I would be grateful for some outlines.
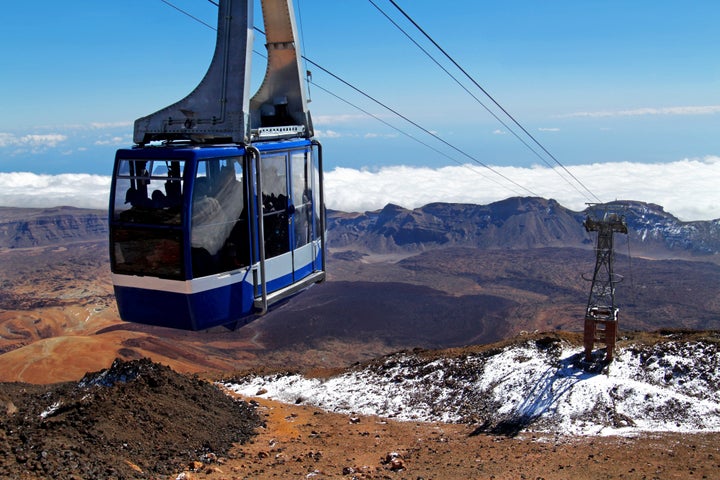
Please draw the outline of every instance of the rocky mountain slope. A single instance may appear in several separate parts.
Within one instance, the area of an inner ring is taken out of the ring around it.
[[[108,234],[108,221],[106,212],[99,210],[91,210],[72,207],[61,207],[45,209],[6,207],[0,207],[0,248],[22,248],[55,245],[62,245],[70,242],[98,240],[106,239]]]
[[[660,328],[717,329],[720,321],[719,272],[711,236],[716,223],[683,224],[650,206],[636,216],[647,229],[642,235],[630,234],[629,258],[618,252],[615,271],[627,277],[619,289],[622,336],[616,362],[604,370],[583,370],[578,362],[579,334],[557,332],[580,329],[588,285],[580,277],[594,266],[593,242],[581,227],[583,216],[538,199],[510,199],[486,207],[438,204],[411,211],[392,207],[362,214],[331,213],[329,279],[240,329],[187,332],[123,323],[114,305],[108,267],[105,213],[62,208],[52,212],[0,209],[0,354],[0,382],[0,410],[0,477],[29,479],[66,477],[139,478],[442,478],[446,479],[495,478],[712,478],[719,467],[717,332],[636,333]],[[264,422],[254,442],[229,447],[225,456],[218,444],[226,415],[252,420],[224,407],[198,425],[201,407],[221,405],[216,393],[199,388],[198,377],[179,377],[146,361],[145,356],[181,372],[197,373],[242,392]],[[111,367],[112,373],[84,374]]]
[[[621,340],[615,363],[583,365],[578,355],[580,335],[558,334],[524,335],[495,344],[434,351],[416,349],[397,353],[335,371],[255,371],[206,379],[179,374],[147,360],[113,363],[110,368],[85,375],[80,381],[43,387],[19,384],[0,384],[0,477],[12,479],[79,478],[136,479],[171,479],[338,478],[347,479],[434,478],[451,480],[473,478],[531,478],[588,480],[602,478],[713,478],[720,465],[720,407],[719,388],[720,336],[717,332],[675,332],[630,335]]]
[[[173,478],[189,465],[227,454],[234,443],[249,440],[261,422],[254,409],[245,402],[235,401],[205,381],[176,373],[169,368],[146,360],[129,362],[116,361],[107,369],[87,374],[78,382],[39,387],[20,384],[0,384],[0,479],[54,478],[113,479],[140,478]]]
[[[264,396],[290,403],[311,405],[338,413],[372,415],[407,421],[440,422],[475,424],[478,432],[514,435],[524,431],[570,435],[613,435],[643,432],[720,432],[720,334],[713,332],[686,333],[667,332],[647,343],[648,336],[630,335],[621,339],[614,361],[608,365],[584,362],[580,335],[542,334],[516,338],[504,344],[445,351],[407,351],[391,355],[326,378],[309,378],[301,374],[250,375],[227,382],[226,387],[245,396]]]
[[[411,211],[391,204],[381,210],[361,213],[328,212],[328,227],[331,246],[337,249],[359,249],[377,254],[401,252],[414,252],[448,246],[468,246],[480,248],[524,249],[550,247],[591,247],[595,237],[585,232],[582,224],[587,214],[602,215],[596,206],[579,213],[569,210],[552,200],[529,197],[514,197],[487,205],[434,203]],[[649,254],[663,258],[689,257],[718,262],[720,254],[720,219],[709,221],[682,222],[658,205],[635,201],[619,201],[606,204],[608,209],[624,215],[629,229],[628,247],[633,254]],[[107,237],[107,214],[103,211],[61,207],[50,209],[31,209],[0,207],[0,248],[20,248],[55,245],[76,241],[101,240]],[[625,246],[622,237],[617,247]]]
[[[185,372],[234,370],[262,364],[276,366],[293,364],[316,367],[344,366],[406,348],[442,348],[493,342],[527,331],[580,330],[589,286],[581,277],[592,272],[595,257],[588,243],[586,248],[480,248],[446,244],[410,244],[407,249],[372,251],[363,242],[374,237],[372,232],[336,248],[335,226],[331,234],[328,282],[314,287],[236,331],[220,328],[204,332],[185,332],[125,323],[119,320],[110,282],[106,238],[64,241],[61,236],[32,235],[49,243],[43,246],[0,249],[0,380],[19,380],[41,383],[79,379],[85,372],[107,367],[117,357],[130,360],[148,356]],[[689,260],[652,260],[638,256],[628,257],[621,250],[616,256],[615,273],[625,276],[616,293],[620,308],[620,330],[656,330],[661,328],[720,329],[720,265],[699,260],[713,257],[696,255]],[[518,222],[517,207],[528,203],[516,198],[505,223]],[[483,209],[475,206],[439,205],[438,210]],[[531,202],[525,206],[534,208],[543,203]],[[390,216],[385,225],[393,224],[395,216]],[[41,225],[58,225],[45,220]],[[585,231],[576,225],[574,233]],[[660,256],[671,255],[666,248]]]
[[[610,208],[616,207],[624,215],[627,222],[630,236],[630,242],[636,245],[641,245],[647,250],[657,250],[666,249],[672,253],[687,252],[704,260],[711,259],[720,253],[720,220],[684,222],[664,211],[663,207],[658,205],[634,201],[624,201],[609,203]]]
[[[528,197],[516,197],[486,205],[436,203],[410,210],[391,204],[378,211],[359,213],[329,212],[329,230],[332,247],[339,249],[350,249],[376,253],[411,252],[450,246],[469,246],[487,249],[521,249],[551,247],[590,247],[594,245],[594,236],[586,232],[582,225],[588,213],[601,219],[603,211],[596,206],[579,213],[570,211],[553,200]],[[712,221],[683,222],[664,211],[661,206],[633,201],[607,203],[607,209],[625,216],[630,235],[627,241],[618,234],[617,246],[620,251],[630,249],[635,254],[641,253],[661,257],[694,257],[717,262],[720,255],[720,219]]]

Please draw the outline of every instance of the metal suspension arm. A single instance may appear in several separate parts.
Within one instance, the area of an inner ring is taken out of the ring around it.
[[[154,113],[135,121],[134,142],[141,145],[154,141],[188,140],[199,143],[236,143],[249,144],[254,140],[299,137],[309,138],[314,134],[302,81],[300,56],[297,50],[298,39],[292,0],[262,0],[262,6],[267,39],[268,63],[264,81],[252,100],[249,95],[252,50],[253,46],[253,0],[219,0],[218,27],[215,51],[210,66],[200,84],[185,98]],[[184,73],[179,69],[176,75]]]

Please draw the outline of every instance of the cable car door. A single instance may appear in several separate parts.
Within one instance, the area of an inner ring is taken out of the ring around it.
[[[295,281],[305,277],[313,272],[316,255],[316,249],[313,220],[314,195],[313,182],[313,162],[312,149],[293,151],[290,156],[291,176],[291,200],[293,213],[291,217],[291,245],[293,252],[293,265]]]
[[[268,290],[272,291],[284,287],[305,277],[313,271],[315,255],[315,246],[313,242],[312,156],[309,150],[299,150],[290,152],[263,154],[260,164],[262,179],[263,221],[265,256],[268,270],[267,274]]]

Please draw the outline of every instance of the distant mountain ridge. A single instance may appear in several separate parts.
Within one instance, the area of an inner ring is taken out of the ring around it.
[[[630,234],[635,242],[647,245],[661,245],[672,251],[683,250],[699,255],[716,255],[720,253],[720,220],[683,222],[665,211],[662,206],[636,201],[611,202],[609,206],[617,205],[626,209],[624,213]]]
[[[0,207],[0,248],[24,248],[57,245],[79,241],[89,241],[106,239],[108,234],[108,225],[107,212],[100,210],[94,210],[64,206],[47,209],[6,207]]]
[[[595,262],[593,237],[582,228],[583,213],[569,211],[550,200],[518,198],[487,205],[432,204],[412,211],[391,205],[376,212],[354,213],[329,212],[328,281],[312,288],[236,331],[220,328],[196,334],[121,322],[115,304],[108,257],[106,212],[67,208],[41,210],[0,208],[0,263],[0,360],[0,377],[13,380],[66,379],[101,367],[115,358],[134,359],[151,355],[193,372],[200,369],[233,371],[258,365],[302,365],[326,368],[363,361],[401,349],[455,347],[493,342],[526,332],[560,330],[581,331],[590,283],[585,281]],[[681,223],[654,206],[639,203],[626,211],[632,235],[619,235],[614,273],[624,280],[616,289],[623,331],[651,331],[659,329],[716,330],[720,328],[720,266],[719,255],[689,254],[688,246],[705,244],[717,222]],[[542,243],[572,241],[574,246],[546,247]],[[639,254],[652,241],[658,254]],[[625,237],[630,239],[632,258],[625,255]],[[636,237],[647,243],[634,244]]]
[[[532,248],[540,246],[564,246],[571,244],[575,246],[589,240],[582,229],[577,227],[584,217],[563,207],[553,200],[514,197],[487,205],[434,203],[412,210],[389,204],[381,210],[362,214],[346,214],[332,211],[329,215],[330,242],[333,247],[342,247],[357,244],[364,246],[371,251],[402,251],[449,246],[473,246],[483,248]]]
[[[331,211],[328,215],[330,245],[335,248],[377,253],[407,252],[420,251],[448,246],[461,246],[485,248],[522,249],[544,247],[578,247],[594,245],[595,236],[587,233],[582,224],[589,211],[575,212],[561,206],[557,201],[533,197],[514,197],[486,205],[435,203],[411,210],[390,204],[381,210],[362,213],[346,213]],[[608,208],[624,216],[629,230],[629,241],[635,250],[660,256],[693,256],[710,257],[720,254],[720,220],[683,222],[665,211],[662,206],[636,201],[617,201],[607,204]]]
[[[390,204],[380,210],[358,213],[328,211],[329,246],[334,249],[358,251],[362,253],[410,253],[452,246],[492,249],[522,249],[548,247],[593,247],[595,236],[587,233],[582,225],[587,213],[569,210],[554,200],[534,197],[513,197],[486,205],[443,203],[432,203],[412,210]],[[663,258],[680,257],[716,261],[720,252],[720,220],[682,222],[658,205],[636,201],[617,201],[607,204],[608,208],[624,215],[629,229],[628,241],[633,250],[631,254],[647,254]],[[0,207],[0,248],[21,248],[56,245],[78,241],[98,241],[108,237],[107,211],[64,207],[44,209]],[[622,237],[617,242],[626,242]]]

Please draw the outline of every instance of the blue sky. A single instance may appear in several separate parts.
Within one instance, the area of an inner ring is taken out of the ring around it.
[[[720,152],[720,69],[717,57],[720,46],[720,2],[709,0],[689,1],[496,1],[458,0],[450,2],[396,0],[435,40],[567,168],[584,168],[584,183],[608,182],[607,175],[633,174],[632,164],[656,165],[660,180],[663,167],[696,160],[699,178],[712,175]],[[125,0],[121,2],[39,0],[4,4],[4,27],[0,31],[0,51],[3,63],[0,85],[0,173],[109,175],[115,149],[131,145],[132,121],[185,97],[204,75],[214,48],[216,32],[158,0]],[[304,55],[486,164],[497,168],[521,169],[516,178],[546,165],[428,59],[367,0],[296,0]],[[437,171],[469,160],[399,119],[312,66],[314,86],[310,85],[311,109],[318,137],[325,143],[327,171],[366,170],[374,172],[401,165]],[[387,0],[373,0],[470,88],[487,106],[493,105],[418,34]],[[217,9],[209,0],[167,0],[206,23],[215,26]],[[323,87],[442,151],[437,153],[319,89]],[[720,217],[720,198],[709,193],[703,213],[697,216]],[[663,197],[647,197],[638,185],[613,196],[660,202]],[[570,186],[558,177],[558,190],[547,194],[561,200]],[[256,84],[264,70],[263,58],[253,57]],[[689,188],[687,195],[697,195],[698,188],[670,183],[670,188]],[[262,36],[257,34],[256,50],[263,51]],[[587,165],[600,164],[597,178]],[[257,23],[261,27],[259,2],[255,2]],[[541,193],[537,185],[527,184],[533,192]],[[653,185],[658,193],[669,186]]]

